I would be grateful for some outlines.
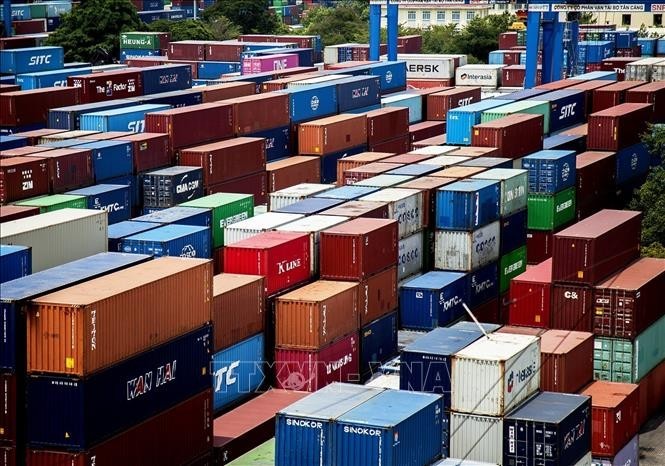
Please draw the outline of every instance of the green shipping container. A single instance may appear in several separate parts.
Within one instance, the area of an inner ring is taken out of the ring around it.
[[[511,279],[526,271],[527,259],[527,245],[519,248],[506,254],[500,258],[499,283],[500,288],[499,292],[503,293],[509,290]]]
[[[120,49],[135,49],[156,50],[160,49],[160,39],[158,35],[147,32],[129,32],[120,34]]]
[[[550,108],[550,102],[545,102],[524,100],[515,102],[509,104],[483,111],[481,115],[481,123],[485,123],[514,114],[530,114],[543,115],[544,119],[543,130],[544,134],[549,134]]]
[[[262,444],[236,459],[227,464],[230,466],[273,466],[275,462],[275,440],[274,438]]]
[[[548,194],[540,194],[532,193],[528,194],[527,204],[528,212],[528,229],[550,231],[562,226],[571,221],[575,218],[575,188],[572,187],[552,195]]]
[[[224,246],[224,228],[231,224],[253,217],[254,213],[253,195],[229,193],[217,193],[190,201],[179,205],[185,207],[192,207],[212,209],[213,222],[212,226],[213,238],[213,248]]]
[[[482,173],[473,176],[474,179],[483,179],[496,180],[500,182],[501,195],[500,206],[500,216],[506,217],[527,207],[527,198],[528,174],[527,170],[517,169],[500,169],[491,169]]]
[[[665,359],[665,315],[636,337],[635,341],[624,339],[601,337],[596,337],[594,341],[594,379],[628,383],[637,383],[647,374]]]
[[[30,14],[32,19],[40,19],[47,18],[48,12],[48,5],[43,3],[34,3],[30,5]]]
[[[15,205],[23,206],[40,207],[40,213],[45,213],[67,208],[87,209],[87,198],[84,196],[73,195],[57,194],[58,195],[53,195],[34,198],[15,203]]]

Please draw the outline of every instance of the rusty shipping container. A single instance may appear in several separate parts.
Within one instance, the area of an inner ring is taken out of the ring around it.
[[[358,283],[320,280],[290,292],[277,298],[275,312],[276,330],[276,344],[278,348],[317,350],[358,329]]]
[[[266,93],[268,94],[252,95],[225,100],[223,103],[232,105],[235,125],[235,132],[238,136],[245,135],[250,135],[253,133],[286,126],[290,124],[289,101],[289,95],[285,93]]]
[[[359,281],[397,264],[397,221],[390,220],[358,218],[322,232],[320,236],[320,274],[322,279]]]
[[[446,133],[446,121],[424,121],[422,122],[413,124],[409,126],[409,135],[411,143],[430,139],[431,138],[437,137]]]
[[[337,184],[340,186],[345,184],[344,173],[349,170],[371,164],[394,156],[395,154],[387,152],[363,152],[361,153],[342,158],[337,161]]]
[[[16,220],[39,214],[41,209],[38,207],[18,206],[12,205],[2,205],[0,208],[0,223]]]
[[[446,136],[447,135],[443,134],[438,136],[433,137],[419,141],[412,141],[412,149],[414,149],[431,146],[438,146],[446,144]]]
[[[201,91],[203,103],[207,103],[218,102],[224,100],[237,98],[255,94],[256,86],[254,82],[229,82],[203,86],[198,86],[194,89]]]
[[[306,155],[324,155],[339,152],[346,149],[363,145],[367,143],[367,135],[366,116],[362,114],[342,114],[305,123],[298,126],[298,146],[299,154]]]
[[[613,197],[615,190],[616,170],[616,154],[612,152],[597,152],[589,151],[576,155],[576,199],[577,221],[581,220],[595,213],[608,206]]]
[[[449,152],[447,155],[454,156],[473,157],[500,157],[500,149],[493,147],[482,147],[466,146]]]
[[[117,138],[119,140],[132,142],[134,173],[139,173],[167,166],[171,163],[171,155],[169,143],[169,135],[163,134],[146,132],[128,135]]]
[[[72,87],[51,87],[47,88],[23,91],[9,92],[0,94],[0,126],[10,126],[43,125],[47,122],[49,110],[53,108],[65,107],[75,105],[79,103],[79,97],[78,90]]]
[[[553,280],[576,283],[595,284],[624,267],[639,256],[641,224],[642,213],[633,211],[604,210],[554,235],[553,248]]]
[[[519,158],[542,149],[543,139],[543,124],[544,120],[542,115],[516,114],[474,126],[472,132],[472,146],[493,147],[498,148],[501,157],[512,158]]]
[[[376,152],[391,152],[399,154],[409,152],[411,149],[410,137],[409,134],[405,134],[394,139],[387,141],[367,146],[368,150]]]
[[[182,41],[170,42],[168,45],[167,54],[169,59],[176,60],[185,60],[202,61],[206,59],[206,51],[208,44],[206,41],[196,41],[193,40],[189,41]]]
[[[206,260],[163,257],[38,298],[32,302],[27,315],[27,349],[28,371],[36,373],[51,373],[83,376],[91,374],[197,328],[210,321],[212,297],[212,262]]]
[[[571,330],[586,332],[592,332],[593,308],[593,288],[582,284],[553,283],[551,292],[552,298],[550,321],[550,327],[554,329]]]
[[[598,112],[614,106],[622,104],[626,102],[626,94],[628,90],[638,87],[647,83],[644,81],[620,81],[595,90],[594,91],[592,112]]]
[[[384,161],[377,161],[353,168],[344,170],[343,175],[344,184],[349,185],[387,172],[399,168],[404,164],[382,162]]]
[[[404,165],[416,164],[427,160],[435,157],[435,154],[423,154],[411,152],[392,156],[382,160],[382,162],[387,163],[394,163]]]
[[[254,201],[255,205],[266,204],[268,195],[267,186],[267,172],[263,171],[258,173],[216,184],[212,186],[207,186],[205,190],[206,195],[218,193],[229,193],[250,194],[254,196]]]
[[[80,103],[84,104],[139,96],[143,95],[143,82],[142,78],[143,74],[139,68],[125,68],[120,70],[76,76],[71,76],[67,78],[68,86],[77,88]]]
[[[267,163],[266,167],[268,178],[268,192],[273,192],[302,183],[319,183],[321,178],[321,162],[319,157],[311,156],[295,156]]]
[[[358,302],[359,327],[362,327],[398,308],[397,277],[397,267],[392,267],[373,275],[359,283]]]
[[[56,149],[38,154],[40,158],[47,163],[49,174],[50,193],[55,194],[60,193],[80,187],[93,185],[95,180],[93,168],[92,155],[92,150],[76,149],[75,147],[70,149]]]
[[[541,383],[540,387],[542,391],[548,391],[566,393],[576,393],[589,383],[593,377],[593,360],[594,342],[592,333],[583,332],[556,330],[549,330],[541,335]]]
[[[596,286],[594,292],[594,304],[593,330],[596,335],[633,339],[663,315],[660,293],[665,289],[665,260],[652,258],[641,258],[627,267]]]
[[[37,156],[38,153],[52,150],[54,149],[50,147],[36,146],[25,146],[4,150],[0,154],[0,158],[8,158],[12,157],[21,156],[32,155]]]
[[[452,109],[471,104],[481,100],[481,87],[458,87],[456,88],[432,94],[427,96],[427,120],[432,121],[443,121],[447,119],[447,112]]]
[[[265,319],[265,286],[263,277],[254,275],[242,275],[227,273],[223,273],[213,277],[213,292],[212,313],[214,342],[213,349],[215,353],[263,331]]]
[[[350,201],[319,213],[322,215],[342,216],[352,218],[358,218],[362,217],[380,219],[387,219],[389,216],[389,208],[388,203],[383,202],[361,201],[356,200],[354,201]]]
[[[640,394],[639,407],[640,412],[639,419],[639,425],[641,425],[655,412],[661,407],[665,401],[665,391],[661,388],[665,386],[665,360],[648,373],[639,383],[639,390]]]
[[[49,193],[49,177],[48,164],[45,159],[36,157],[13,157],[0,159],[0,203],[4,203],[24,199]]]
[[[400,107],[386,107],[371,111],[366,113],[367,133],[367,144],[372,145],[393,139],[398,136],[409,133],[409,112],[408,108]]]
[[[626,94],[626,101],[630,103],[646,103],[653,104],[653,119],[654,123],[661,123],[665,121],[665,83],[661,81],[657,82],[654,82],[635,88],[628,90]]]
[[[652,121],[653,115],[653,105],[648,103],[625,103],[590,115],[588,121],[587,149],[592,150],[599,150],[616,151],[631,146],[640,142],[640,135],[647,129],[647,123]]]

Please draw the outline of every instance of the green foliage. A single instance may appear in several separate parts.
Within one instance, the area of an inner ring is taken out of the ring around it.
[[[61,16],[61,25],[57,30],[50,34],[47,43],[49,45],[58,45],[63,47],[65,51],[65,60],[70,62],[77,61],[89,61],[94,63],[111,62],[113,58],[119,56],[119,36],[121,32],[140,30],[142,25],[135,8],[129,0],[86,0],[70,12]]]
[[[281,29],[281,22],[275,15],[270,13],[267,7],[265,0],[219,0],[211,7],[206,9],[202,15],[203,19],[210,22],[222,16],[225,17],[240,28],[242,34],[274,34]]]
[[[643,135],[642,140],[646,145],[650,153],[658,156],[661,160],[661,164],[665,164],[665,125],[650,125],[649,130]]]
[[[648,257],[665,259],[665,248],[660,242],[655,242],[651,244],[643,247],[642,246],[641,255],[644,257]]]
[[[212,33],[214,40],[225,40],[236,39],[241,33],[240,28],[226,17],[221,16],[211,20],[207,25]]]
[[[505,13],[501,15],[490,15],[486,17],[477,17],[470,21],[465,28],[461,29],[455,38],[456,53],[460,53],[475,57],[485,63],[490,51],[498,49],[498,37],[500,33],[505,32],[515,19],[515,17]]]
[[[190,19],[181,21],[159,20],[148,24],[148,30],[156,32],[170,32],[172,41],[195,40],[213,40],[216,38],[210,25],[201,21]]]
[[[311,9],[303,20],[304,29],[306,34],[320,35],[322,42],[325,46],[354,42],[362,42],[366,43],[368,40],[368,19],[364,18],[363,10],[353,2],[339,4],[334,8],[330,8],[320,7]]]
[[[635,193],[635,195],[630,205],[631,210],[643,211],[642,234],[642,245],[646,246],[657,242],[665,245],[665,168],[658,167],[652,170],[644,184]]]

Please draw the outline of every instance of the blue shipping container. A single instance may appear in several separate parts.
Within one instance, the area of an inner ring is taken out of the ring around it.
[[[321,198],[338,199],[346,201],[355,200],[379,190],[379,188],[366,186],[345,185],[313,196],[316,198]]]
[[[27,90],[44,88],[49,87],[63,87],[67,86],[67,77],[72,76],[92,73],[92,67],[82,67],[80,68],[71,68],[29,73],[16,75],[16,84],[20,85],[22,90]]]
[[[419,94],[411,94],[407,92],[394,94],[381,98],[381,107],[404,107],[409,109],[409,123],[412,124],[420,122],[423,120],[423,96]]]
[[[276,414],[275,429],[275,466],[309,466],[313,465],[330,466],[337,464],[333,457],[333,436],[334,423],[339,417],[383,392],[383,389],[342,383],[333,383],[283,409]]]
[[[492,263],[467,275],[468,280],[469,298],[467,305],[471,310],[498,296],[499,284],[498,267],[498,263]]]
[[[140,184],[140,175],[136,176],[132,175],[126,175],[120,177],[104,180],[104,184],[113,184],[127,186],[129,187],[130,197],[130,204],[133,208],[141,206],[142,200],[141,191],[139,190]]]
[[[630,48],[634,47],[638,45],[637,31],[631,31],[608,31],[602,33],[602,40],[607,41],[613,42],[615,47],[619,49],[624,48]]]
[[[81,115],[80,120],[80,129],[105,132],[114,131],[119,131],[140,133],[145,131],[145,114],[171,109],[169,105],[144,104],[134,106],[89,113]]]
[[[656,49],[658,40],[654,38],[655,39],[647,38],[638,38],[638,45],[641,50],[641,57],[651,57],[656,55]]]
[[[15,75],[3,75],[5,76],[0,76],[0,84],[15,84]]]
[[[459,163],[460,166],[475,167],[481,167],[489,169],[496,168],[512,169],[514,166],[513,159],[504,158],[500,157],[476,157]]]
[[[656,55],[660,56],[665,55],[665,37],[661,38],[660,37],[657,41],[656,51]]]
[[[430,271],[421,276],[415,278],[400,286],[399,293],[399,304],[400,320],[402,328],[421,330],[428,330],[444,326],[456,320],[466,314],[461,303],[468,302],[468,280],[465,273],[434,271]]]
[[[149,214],[134,218],[133,221],[140,222],[147,222],[158,223],[162,225],[167,225],[171,224],[195,226],[206,227],[211,227],[212,221],[212,210],[204,208],[184,207],[177,206],[169,208],[156,210]]]
[[[451,388],[452,356],[484,335],[478,328],[461,330],[461,329],[443,328],[436,328],[403,349],[400,358],[400,389],[439,394],[443,396],[443,409],[449,409],[451,402]]]
[[[64,52],[62,47],[46,46],[48,47],[38,47],[22,48],[6,50],[0,50],[0,73],[17,75],[25,73],[61,69],[64,64]]]
[[[429,165],[425,162],[421,163],[404,165],[404,166],[386,172],[386,174],[393,175],[399,175],[414,176],[418,177],[427,175],[427,174],[442,170],[441,166],[435,165]]]
[[[11,20],[28,20],[32,19],[30,9],[30,5],[19,5],[13,4],[15,5],[11,5]],[[4,7],[0,13],[0,20],[4,20]]]
[[[504,442],[503,451],[503,464],[516,464],[522,460],[525,464],[533,464],[541,462],[553,465],[574,465],[588,453],[591,447],[591,397],[582,395],[546,392],[542,392],[505,417],[503,421]]]
[[[382,364],[394,356],[398,353],[398,316],[397,312],[393,312],[382,317],[368,324],[360,329],[360,374],[365,375],[372,374],[377,372]]]
[[[571,77],[568,79],[577,80],[600,80],[617,81],[617,73],[613,71],[593,71],[595,72],[590,72]]]
[[[0,245],[0,283],[2,283],[23,277],[31,274],[32,270],[32,256],[30,247],[15,245]]]
[[[84,378],[43,375],[30,375],[27,381],[27,409],[28,443],[35,447],[61,447],[73,449],[84,449],[145,420],[208,388],[210,383],[209,367],[212,327],[206,326]]]
[[[493,64],[500,65],[504,64],[504,51],[502,50],[496,50],[494,51],[490,51],[488,57],[488,64]]]
[[[62,2],[47,2],[47,17],[52,18],[61,16],[63,13],[67,13],[71,11],[72,7],[72,2],[68,1],[64,1]]]
[[[473,330],[480,331],[478,326],[475,322],[467,321],[461,321],[449,327],[449,328],[453,329],[464,330]],[[480,326],[485,333],[492,333],[500,329],[503,325],[488,323],[479,323]]]
[[[465,106],[456,108],[448,111],[447,115],[446,136],[447,144],[454,145],[471,145],[471,135],[472,127],[480,123],[482,112],[494,108],[513,102],[508,99],[496,100],[498,99],[487,99]]]
[[[593,457],[592,459],[591,466],[625,466],[638,465],[640,456],[639,439],[639,435],[635,435],[613,458],[607,458]]]
[[[0,150],[7,150],[26,146],[28,142],[28,138],[19,136],[7,135],[2,135],[0,138]]]
[[[391,390],[387,390],[339,417],[335,423],[334,450],[335,463],[347,466],[378,464],[392,466],[429,464],[441,455],[443,438],[442,431],[443,402],[440,396],[431,394]]]
[[[198,79],[218,79],[224,74],[240,72],[240,63],[236,62],[203,61],[198,63],[197,74]]]
[[[335,87],[337,91],[337,105],[338,103],[337,113],[342,113],[354,109],[363,108],[379,104],[381,103],[381,82],[379,78],[375,76],[354,76],[333,81],[332,83]]]
[[[3,283],[1,287],[0,300],[2,311],[3,324],[0,328],[2,335],[0,339],[0,370],[25,370],[25,310],[30,300],[42,295],[88,280],[150,260],[151,256],[110,253],[100,253],[95,255],[38,272],[18,279]],[[17,353],[18,348],[24,349]]]
[[[337,176],[337,161],[342,158],[358,154],[367,150],[367,145],[361,145],[347,150],[321,156],[321,183],[332,183],[336,182]]]
[[[106,141],[99,141],[78,145],[77,148],[92,150],[93,169],[95,176],[95,180],[99,182],[113,178],[132,174],[133,170],[132,153],[132,142],[108,140]]]
[[[237,402],[252,395],[260,386],[264,379],[264,336],[262,332],[214,354],[212,358],[211,371],[214,394],[213,409],[217,411],[224,409]]]
[[[553,194],[574,186],[576,183],[576,153],[573,151],[563,151],[543,150],[522,158],[522,168],[528,171],[528,193],[540,193]]]
[[[194,89],[186,89],[188,90],[174,91],[129,98],[133,105],[140,104],[151,104],[155,105],[159,104],[168,105],[172,107],[177,108],[200,104],[203,103],[203,97],[201,92]]]
[[[490,223],[499,218],[500,185],[497,181],[489,180],[463,180],[438,188],[436,195],[436,227],[442,229],[471,231]]]
[[[322,198],[311,197],[286,206],[270,210],[274,212],[300,214],[307,216],[316,214],[332,208],[345,202],[344,200],[327,198]]]
[[[162,226],[162,224],[157,223],[130,221],[132,220],[128,220],[113,224],[108,226],[108,250],[111,252],[120,252],[121,239],[127,237],[146,231]]]
[[[182,90],[191,88],[192,72],[192,67],[188,64],[169,64],[157,66],[141,68],[143,87],[143,94],[147,95]]]
[[[492,100],[502,100],[517,101],[529,99],[546,93],[551,92],[543,89],[534,89],[526,89],[513,92],[492,97]]]
[[[368,74],[378,76],[381,78],[381,94],[387,94],[401,90],[406,89],[406,61],[396,61],[394,62],[383,62],[367,65]],[[348,72],[344,69],[344,73]]]
[[[169,224],[131,236],[124,238],[120,241],[121,252],[130,253],[151,254],[157,257],[166,256],[175,256],[193,258],[211,258],[211,229],[207,227],[202,227],[185,225]]]
[[[201,167],[178,166],[174,166],[143,174],[142,189],[144,207],[158,207],[162,208],[175,206],[190,200],[196,199],[203,196],[203,175]]]
[[[575,135],[557,134],[544,138],[543,143],[543,150],[571,150],[577,153],[583,153],[586,149],[586,135]]]
[[[87,208],[95,210],[105,210],[108,214],[108,223],[109,225],[127,220],[131,217],[130,187],[125,185],[103,184],[99,184],[66,193],[67,194],[85,196],[87,199]]]
[[[526,245],[527,237],[527,210],[525,209],[514,213],[509,216],[500,219],[500,256]]]
[[[603,59],[611,57],[614,51],[614,43],[607,41],[580,41],[578,44],[578,62],[583,64],[592,63],[601,63]]]
[[[56,129],[79,130],[80,116],[86,113],[125,107],[136,105],[136,101],[119,99],[110,101],[56,108],[49,110],[48,119],[48,127]]]
[[[586,111],[585,107],[586,97],[586,92],[581,90],[568,90],[564,89],[540,95],[530,100],[535,101],[547,101],[550,105],[550,132],[556,132],[569,127],[584,123],[586,119]]]
[[[246,137],[251,137],[266,138],[266,161],[269,162],[291,155],[291,135],[290,126],[281,127],[250,134]]]
[[[158,10],[154,11],[137,11],[139,17],[143,22],[148,24],[152,22],[157,21],[161,19],[167,19],[165,16],[167,12],[166,10]]]
[[[646,147],[642,142],[641,143],[625,148],[617,152],[616,161],[617,165],[616,178],[616,184],[620,186],[645,175],[649,169],[651,157]]]
[[[285,90],[289,95],[289,99],[291,122],[295,124],[315,119],[322,118],[336,114],[338,105],[336,87],[330,83],[310,86],[293,88]]]
[[[349,110],[345,113],[352,114],[361,114],[382,108],[380,104],[377,104],[372,106],[354,109]]]

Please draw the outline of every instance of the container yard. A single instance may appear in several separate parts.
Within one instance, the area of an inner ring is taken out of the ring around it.
[[[643,136],[665,124],[665,38],[638,37],[637,31],[565,21],[565,65],[560,76],[552,76],[546,47],[521,30],[503,32],[487,56],[427,53],[423,35],[403,35],[379,44],[370,25],[370,44],[328,44],[315,34],[240,34],[228,40],[174,40],[168,31],[126,30],[117,36],[118,53],[105,63],[70,62],[67,49],[44,42],[80,3],[60,0],[2,5],[13,33],[0,39],[0,388],[0,466],[222,466],[370,466],[606,466],[665,465],[665,311],[657,296],[665,286],[665,259],[650,256],[644,237],[654,234],[650,212],[631,209],[631,197],[665,162]],[[205,0],[131,0],[144,26],[197,18],[216,2]],[[287,29],[329,2],[271,0],[265,6]]]

